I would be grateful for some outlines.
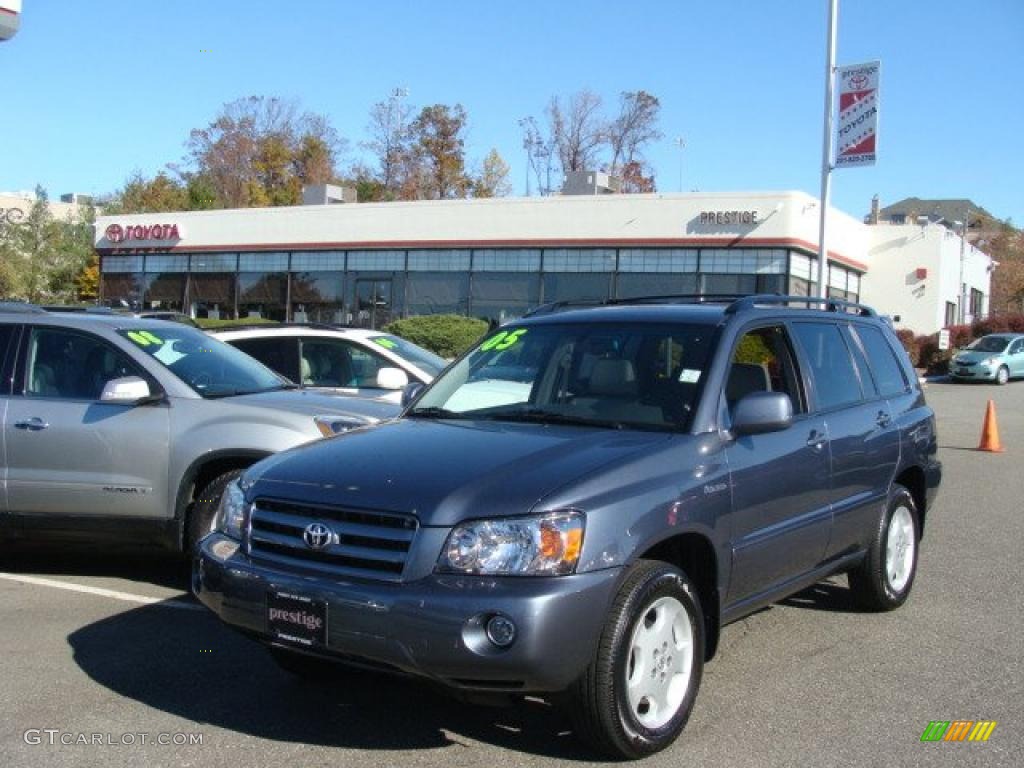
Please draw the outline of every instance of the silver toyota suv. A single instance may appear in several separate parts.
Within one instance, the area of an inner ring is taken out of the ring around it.
[[[185,550],[210,530],[223,488],[246,468],[271,453],[395,416],[399,406],[376,400],[332,397],[294,390],[294,385],[243,353],[187,325],[128,316],[48,312],[31,305],[0,306],[0,360],[3,382],[0,396],[3,436],[3,469],[6,485],[0,522],[0,536],[26,541],[129,540]]]

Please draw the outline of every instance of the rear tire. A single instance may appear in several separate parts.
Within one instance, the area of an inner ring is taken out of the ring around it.
[[[188,552],[192,552],[200,540],[213,530],[216,515],[222,495],[227,485],[242,475],[245,469],[236,469],[222,474],[206,485],[198,495],[194,503],[188,520],[187,541]]]
[[[641,561],[632,567],[612,604],[595,656],[580,678],[568,691],[569,714],[578,737],[596,749],[615,758],[636,759],[658,752],[672,744],[685,727],[695,701],[703,669],[705,638],[703,618],[697,593],[683,571],[662,561]]]
[[[915,578],[919,552],[920,530],[919,515],[912,494],[902,485],[895,485],[884,513],[879,519],[873,540],[863,563],[848,574],[849,585],[857,602],[863,607],[872,611],[890,611],[902,605],[908,598]]]

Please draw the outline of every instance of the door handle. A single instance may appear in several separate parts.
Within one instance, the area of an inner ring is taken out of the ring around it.
[[[39,417],[33,417],[21,421],[15,422],[14,426],[17,428],[32,431],[40,431],[49,427],[49,424]]]
[[[812,431],[807,439],[807,445],[815,450],[820,451],[828,441],[827,435],[816,430],[812,430]]]
[[[879,411],[876,418],[876,422],[880,428],[887,428],[892,422],[892,418],[887,412],[883,411]]]

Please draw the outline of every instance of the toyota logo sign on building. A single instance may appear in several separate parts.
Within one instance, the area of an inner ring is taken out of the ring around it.
[[[178,224],[129,225],[125,226],[116,223],[108,225],[104,231],[107,241],[116,244],[129,241],[176,241],[183,238]]]

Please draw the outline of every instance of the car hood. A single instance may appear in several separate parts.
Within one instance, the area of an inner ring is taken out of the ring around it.
[[[381,400],[363,397],[328,395],[310,391],[294,389],[296,390],[281,390],[238,396],[230,399],[232,403],[269,408],[303,414],[353,417],[353,420],[374,423],[395,417],[402,411],[399,405]]]
[[[625,431],[567,426],[501,423],[488,421],[449,421],[406,418],[351,432],[270,457],[251,468],[245,478],[248,498],[275,498],[292,502],[413,513],[424,526],[450,526],[469,518],[525,515],[550,493],[605,466],[622,462],[633,454],[665,445],[673,437],[666,433]]]
[[[954,355],[954,360],[958,361],[976,363],[991,358],[998,358],[1003,356],[1005,352],[986,352],[971,350],[961,350]]]

